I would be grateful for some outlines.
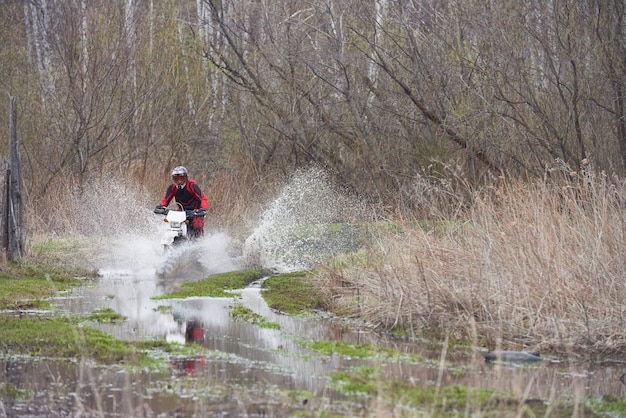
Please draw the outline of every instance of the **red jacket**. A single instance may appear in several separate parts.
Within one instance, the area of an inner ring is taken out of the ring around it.
[[[184,188],[179,190],[174,182],[170,185],[169,185],[161,202],[161,205],[167,207],[173,198],[177,203],[181,204],[185,210],[193,210],[201,208],[208,210],[209,204],[207,197],[205,195],[194,180],[188,179]]]

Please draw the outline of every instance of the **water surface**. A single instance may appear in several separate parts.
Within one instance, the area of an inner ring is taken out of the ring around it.
[[[288,416],[296,412],[316,414],[327,411],[346,416],[375,416],[372,400],[357,396],[344,396],[334,390],[330,378],[337,372],[360,366],[380,367],[382,377],[423,386],[463,385],[495,389],[525,399],[551,400],[609,396],[619,399],[626,395],[626,386],[619,381],[626,368],[619,362],[570,364],[559,359],[548,359],[538,364],[486,364],[479,352],[453,350],[441,343],[393,341],[377,334],[371,327],[328,316],[306,318],[283,315],[270,310],[262,298],[258,284],[238,292],[234,298],[198,298],[158,300],[152,298],[176,289],[183,281],[195,280],[238,267],[236,261],[216,250],[215,243],[209,243],[207,252],[183,261],[163,275],[162,260],[148,249],[143,256],[128,254],[100,268],[101,276],[93,285],[75,290],[53,301],[55,311],[87,314],[99,309],[110,308],[128,319],[117,325],[93,324],[121,340],[134,341],[158,339],[202,348],[192,356],[172,358],[164,371],[130,371],[114,367],[97,366],[87,359],[64,360],[15,356],[5,353],[0,361],[0,377],[7,387],[15,388],[17,395],[2,397],[0,416],[30,417],[59,416]],[[394,360],[348,358],[337,355],[325,356],[312,352],[302,342],[331,340],[388,347],[421,360],[409,362],[409,356]],[[281,329],[266,329],[234,319],[229,315],[229,305],[240,303],[279,325]],[[212,254],[207,261],[202,254]]]

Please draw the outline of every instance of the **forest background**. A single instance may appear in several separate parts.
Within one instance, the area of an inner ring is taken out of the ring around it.
[[[602,349],[623,347],[624,269],[617,260],[624,260],[623,178],[626,173],[626,20],[623,0],[482,1],[474,0],[319,0],[220,0],[0,0],[0,85],[6,100],[0,100],[0,131],[8,138],[9,97],[16,97],[28,228],[64,236],[81,226],[50,208],[72,208],[91,200],[107,199],[116,184],[120,195],[141,188],[156,203],[168,182],[171,168],[185,164],[214,204],[209,221],[229,226],[258,211],[280,182],[299,169],[314,164],[326,168],[338,185],[372,204],[381,219],[467,219],[474,227],[460,239],[415,235],[399,251],[408,251],[391,271],[350,272],[351,281],[377,277],[370,298],[380,298],[379,308],[359,312],[391,327],[426,322],[433,327],[456,327],[462,335],[490,335],[535,344],[602,344]],[[411,299],[415,278],[405,284],[400,264],[409,272],[419,272],[423,292]],[[345,273],[334,271],[328,274],[329,288]],[[385,292],[376,290],[382,279],[391,281]],[[563,193],[563,186],[577,188],[574,195]],[[518,230],[531,218],[533,229]],[[557,291],[546,300],[546,286]],[[565,257],[591,253],[582,260]]]
[[[19,133],[29,207],[46,208],[57,197],[85,193],[93,181],[124,179],[161,191],[173,166],[184,163],[202,184],[247,190],[315,161],[332,171],[339,183],[396,209],[415,208],[425,178],[434,188],[457,178],[477,186],[501,175],[540,179],[560,160],[577,170],[585,158],[592,159],[597,170],[626,174],[626,50],[624,4],[620,1],[403,1],[189,1],[5,0],[0,3],[1,85],[6,97],[0,103],[1,130],[8,132],[8,96],[16,97],[19,109]]]

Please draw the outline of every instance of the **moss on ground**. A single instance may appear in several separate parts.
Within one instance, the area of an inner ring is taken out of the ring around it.
[[[30,263],[17,264],[12,262],[0,271],[0,309],[46,309],[50,305],[44,300],[59,292],[84,284],[86,279],[94,278],[97,273],[76,269],[65,269],[44,264]]]
[[[5,353],[16,353],[34,356],[65,358],[92,358],[99,362],[110,364],[139,360],[140,355],[139,350],[131,344],[120,341],[108,334],[86,327],[81,326],[79,318],[53,318],[38,316],[17,316],[9,314],[0,314],[0,322],[4,323],[0,330],[0,346]]]
[[[105,323],[114,324],[122,322],[127,319],[126,317],[116,312],[110,308],[104,308],[93,311],[86,319],[96,322],[101,323]]]
[[[266,276],[270,273],[261,269],[237,271],[214,275],[202,280],[193,282],[183,282],[179,290],[154,297],[155,300],[194,297],[233,297],[234,295],[228,291],[239,289],[243,289],[253,282]]]
[[[391,358],[395,355],[393,350],[381,347],[377,347],[365,344],[351,344],[339,341],[311,341],[313,342],[304,343],[305,346],[324,355],[329,355],[336,354],[342,356],[354,358],[374,358],[378,357],[387,358]]]
[[[568,401],[564,402],[535,399],[519,399],[492,389],[470,387],[461,385],[449,385],[437,386],[425,382],[416,384],[400,381],[391,381],[384,377],[381,369],[374,367],[355,367],[348,370],[336,373],[331,378],[333,388],[349,396],[373,400],[395,406],[395,411],[402,411],[398,416],[459,417],[468,416],[495,417],[525,417],[548,416],[560,417],[571,416],[598,417],[603,415],[586,406],[576,405]]]
[[[266,318],[254,312],[240,303],[236,303],[230,307],[230,315],[234,318],[248,323],[255,324],[262,328],[275,329],[280,329],[280,324],[270,321]]]
[[[269,307],[277,311],[289,314],[300,314],[315,310],[324,308],[321,297],[316,291],[311,282],[311,278],[314,273],[309,271],[288,273],[273,276],[264,281],[262,285],[262,295]]]

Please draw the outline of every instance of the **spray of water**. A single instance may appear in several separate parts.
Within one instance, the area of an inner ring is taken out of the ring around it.
[[[130,271],[134,273],[165,273],[169,276],[182,279],[194,278],[237,269],[236,263],[228,253],[230,238],[226,233],[205,231],[205,236],[188,246],[184,246],[166,254],[160,241],[167,228],[162,216],[152,213],[157,202],[149,200],[150,194],[140,189],[113,182],[104,184],[100,183],[91,187],[92,192],[82,198],[73,210],[77,220],[76,229],[81,235],[88,236],[93,249],[89,264],[96,266],[102,274],[117,274]]]
[[[328,173],[318,167],[299,170],[262,215],[258,226],[244,243],[243,253],[246,264],[259,266],[281,272],[302,270],[312,268],[328,257],[341,252],[352,251],[359,247],[358,224],[366,218],[366,209],[364,204],[354,197],[339,191],[332,182]]]
[[[166,255],[160,241],[167,227],[162,215],[155,215],[152,211],[156,203],[146,191],[116,182],[102,183],[90,186],[91,191],[72,207],[76,231],[89,238],[93,250],[88,264],[97,268],[103,273],[137,272],[161,274],[182,279],[188,278],[194,272],[202,276],[239,269],[242,265],[268,268],[278,271],[293,271],[311,268],[334,254],[355,250],[360,245],[359,223],[366,219],[366,206],[357,199],[338,190],[324,170],[317,168],[309,168],[297,172],[261,216],[258,225],[242,246],[243,257],[233,258],[230,236],[226,233],[205,231],[205,236],[190,246],[183,246]]]

